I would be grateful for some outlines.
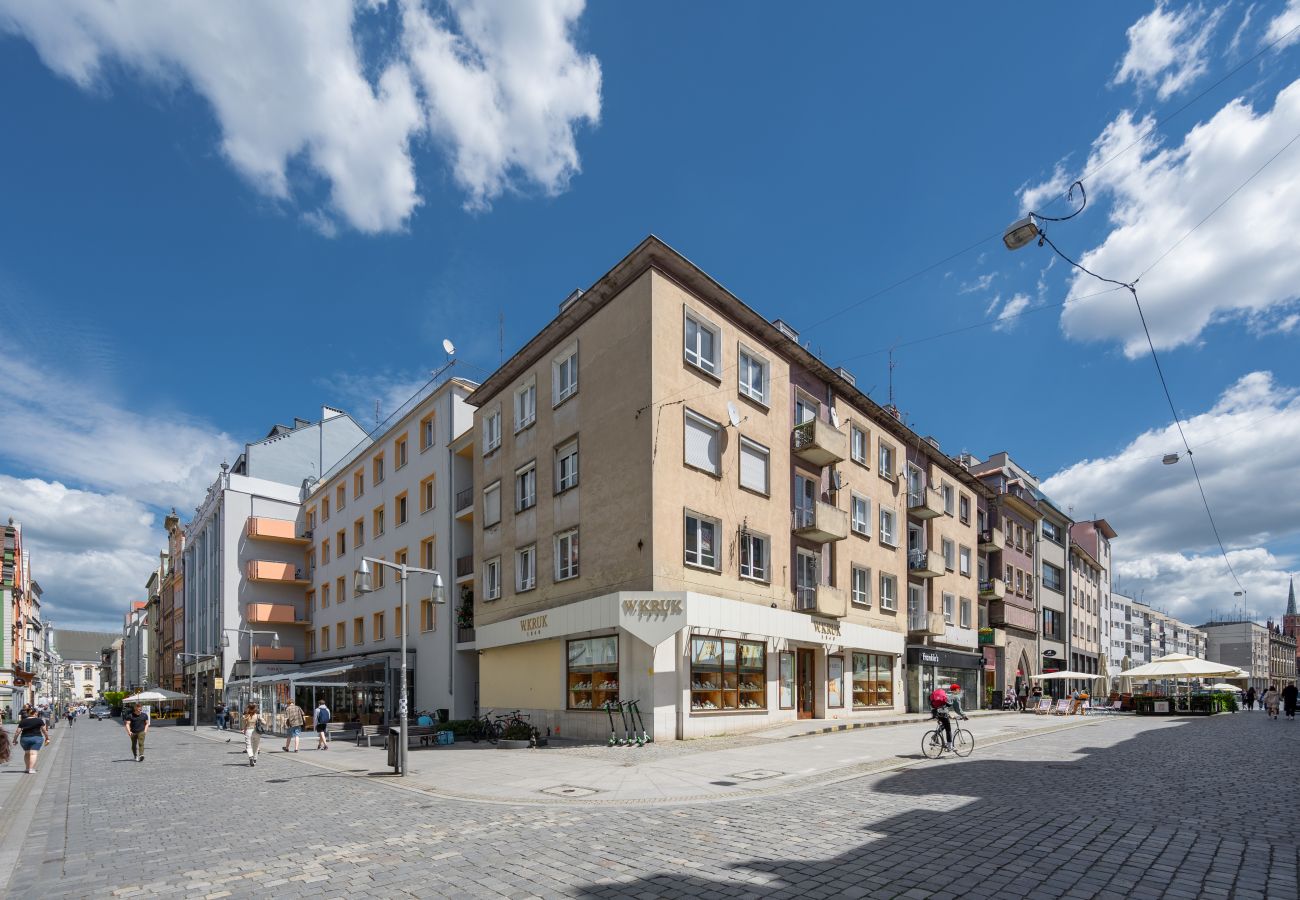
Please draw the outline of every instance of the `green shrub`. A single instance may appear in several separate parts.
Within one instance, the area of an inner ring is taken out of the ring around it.
[[[503,737],[507,740],[529,740],[532,736],[532,728],[525,723],[516,721],[506,727]]]

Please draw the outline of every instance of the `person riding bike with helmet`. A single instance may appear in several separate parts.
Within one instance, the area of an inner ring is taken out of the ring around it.
[[[942,726],[945,737],[945,749],[953,750],[952,726],[951,721],[953,714],[963,721],[969,719],[962,710],[960,701],[961,687],[957,684],[952,684],[947,691],[942,686],[936,687],[930,694],[930,702],[932,717],[937,718]]]

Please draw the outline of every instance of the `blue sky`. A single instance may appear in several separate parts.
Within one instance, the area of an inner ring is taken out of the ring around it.
[[[213,12],[0,3],[0,302],[6,438],[0,445],[0,504],[26,522],[54,620],[108,626],[142,591],[166,506],[192,509],[221,459],[269,427],[335,403],[370,422],[376,398],[388,409],[442,359],[440,339],[454,339],[470,376],[497,365],[499,314],[508,355],[550,319],[565,294],[596,279],[649,232],[657,233],[766,316],[787,318],[827,361],[847,366],[879,401],[887,395],[887,346],[896,345],[895,395],[911,421],[952,453],[1010,451],[1080,515],[1106,515],[1120,532],[1121,582],[1189,619],[1230,604],[1233,590],[1186,468],[1151,459],[1180,447],[1126,295],[1082,299],[1063,316],[1057,303],[1098,290],[1038,247],[1007,253],[996,236],[1007,223],[1134,139],[1139,141],[1087,182],[1089,209],[1049,230],[1057,244],[1115,278],[1136,276],[1300,130],[1300,2],[1221,7],[1041,4],[1006,15],[991,7],[839,4],[799,12],[777,4],[661,4],[652,16],[623,4],[536,3],[505,14],[497,3],[318,5],[309,30],[289,10],[238,4]],[[1297,255],[1300,144],[1291,146],[1139,284],[1164,365],[1215,509],[1253,607],[1277,614],[1300,546]],[[1272,42],[1278,43],[1198,100],[1197,95]],[[895,290],[879,290],[983,241]],[[303,74],[322,58],[336,65],[322,76]],[[962,335],[913,342],[969,325]]]

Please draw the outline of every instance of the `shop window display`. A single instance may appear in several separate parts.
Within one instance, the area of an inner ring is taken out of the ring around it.
[[[600,710],[607,701],[619,701],[618,639],[617,635],[568,641],[567,687],[568,708],[575,710]]]
[[[889,655],[854,652],[853,657],[853,705],[855,709],[889,707],[893,707],[894,657]]]
[[[781,709],[793,709],[795,704],[795,661],[793,652],[780,652],[779,657],[779,705]]]
[[[765,647],[764,643],[731,639],[694,636],[692,640],[691,659],[691,708],[693,712],[734,711],[751,711],[766,709],[766,680]]]

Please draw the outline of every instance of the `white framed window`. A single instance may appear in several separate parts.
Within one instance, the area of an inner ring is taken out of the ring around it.
[[[740,534],[740,573],[741,577],[767,582],[769,577],[770,540],[768,536],[742,530]]]
[[[770,454],[768,448],[742,436],[739,443],[739,483],[741,487],[766,495],[770,492],[769,474],[770,462]]]
[[[739,393],[765,406],[769,403],[768,394],[770,375],[770,366],[766,359],[741,344],[738,353],[738,387]]]
[[[499,523],[501,519],[500,480],[485,488],[483,492],[483,504],[484,526],[490,527]]]
[[[879,511],[880,524],[879,539],[882,544],[892,547],[898,547],[897,514],[894,508],[881,507]]]
[[[501,442],[501,412],[499,407],[485,414],[483,421],[483,455],[487,454],[498,448]]]
[[[573,440],[559,446],[556,451],[556,468],[555,475],[556,493],[562,492],[578,485],[578,440]]]
[[[871,600],[870,588],[871,580],[871,569],[854,565],[851,569],[851,598],[853,604],[869,608]]]
[[[796,609],[815,609],[817,589],[820,578],[821,563],[820,555],[800,548],[796,555]]]
[[[536,461],[531,461],[515,471],[515,511],[521,511],[533,507],[536,503]]]
[[[948,538],[941,538],[941,548],[946,570],[951,571],[955,569],[956,565],[956,551],[954,541]]]
[[[881,573],[879,577],[879,609],[893,611],[897,609],[897,578],[891,574]]]
[[[718,328],[687,309],[684,313],[684,353],[686,361],[716,378],[721,368],[720,353],[720,333]]]
[[[685,514],[685,564],[714,570],[718,569],[718,542],[719,524],[717,520],[687,510]]]
[[[523,592],[533,589],[536,585],[536,544],[515,550],[515,592]]]
[[[891,479],[895,477],[895,452],[893,447],[882,440],[878,444],[879,449],[878,456],[878,468],[879,474],[883,477]]]
[[[869,437],[867,431],[854,424],[850,424],[850,455],[852,460],[865,466],[868,464],[869,444]]]
[[[851,528],[854,533],[864,536],[869,536],[871,532],[871,500],[852,492],[851,497]]]
[[[484,599],[489,601],[499,599],[501,595],[501,559],[498,557],[485,562],[483,574],[483,589]]]
[[[536,418],[536,380],[534,375],[514,393],[514,430],[518,432],[528,427],[534,423]]]
[[[798,426],[817,419],[819,414],[820,404],[817,400],[801,390],[795,389],[795,425]]]
[[[959,567],[959,574],[966,576],[971,576],[971,561],[972,553],[971,549],[965,546],[961,546],[958,553]]]
[[[555,581],[561,581],[577,577],[579,573],[579,540],[578,529],[574,528],[560,533],[555,536]]]
[[[709,472],[715,475],[720,474],[720,443],[721,428],[718,424],[688,409],[685,413],[685,425],[684,460],[686,465]]]
[[[970,598],[962,597],[960,600],[960,619],[959,621],[960,627],[968,629],[971,628],[971,610],[972,604]]]
[[[954,515],[955,511],[955,503],[956,495],[954,487],[950,484],[946,482],[941,482],[940,491],[943,498],[945,513],[949,515]]]
[[[970,498],[964,494],[959,497],[959,519],[964,524],[970,524]]]
[[[950,624],[954,623],[956,601],[955,595],[948,593],[943,593],[942,598],[942,604],[945,623]]]
[[[578,346],[575,342],[552,361],[552,369],[553,405],[557,406],[578,391]]]

